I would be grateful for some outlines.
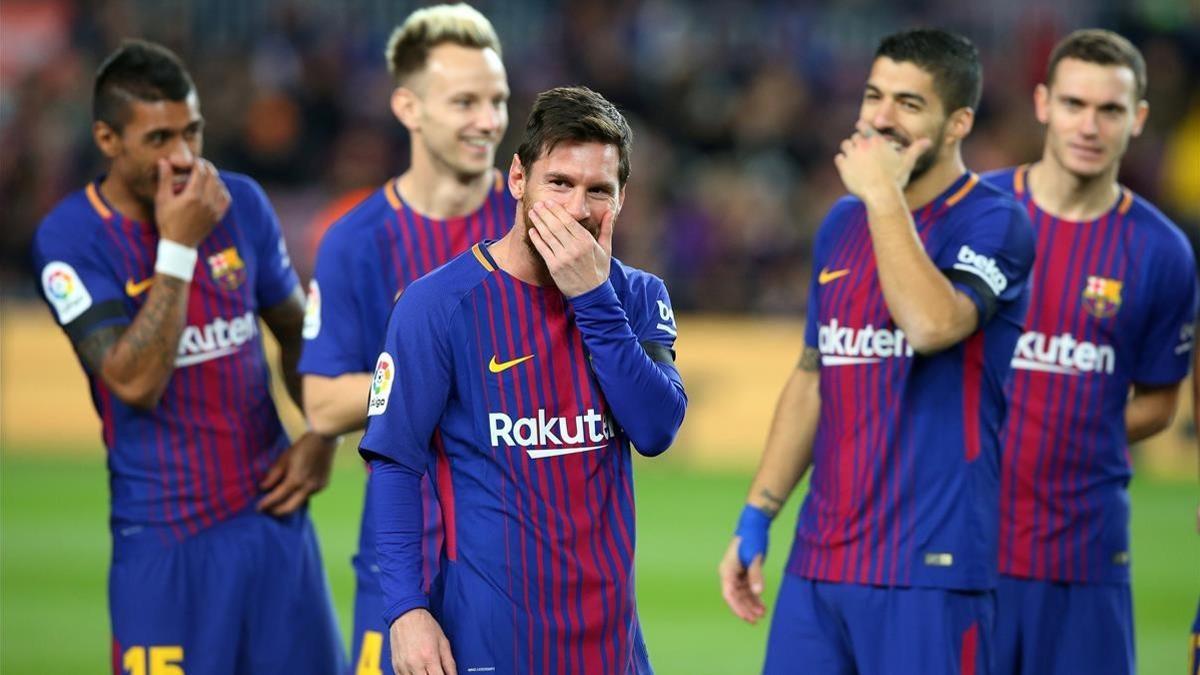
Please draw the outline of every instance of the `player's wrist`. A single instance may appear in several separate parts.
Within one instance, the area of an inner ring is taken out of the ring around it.
[[[198,257],[197,248],[161,237],[158,244],[155,262],[155,273],[174,277],[186,282],[192,281]]]
[[[863,190],[860,196],[866,207],[871,210],[880,211],[899,209],[907,210],[902,187],[898,184],[884,181],[874,183],[868,188]]]
[[[746,503],[741,513],[734,534],[741,539],[738,548],[738,556],[741,563],[744,567],[748,567],[756,557],[761,556],[765,558],[767,550],[769,529],[774,514],[751,503]]]
[[[586,308],[611,302],[615,302],[619,303],[616,293],[609,279],[607,277],[596,286],[582,293],[568,298],[569,303],[577,310]]]

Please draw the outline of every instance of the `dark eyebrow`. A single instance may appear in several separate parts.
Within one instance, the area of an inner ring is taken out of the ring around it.
[[[548,180],[559,180],[573,184],[576,182],[573,177],[563,173],[554,171],[547,171],[544,177]]]

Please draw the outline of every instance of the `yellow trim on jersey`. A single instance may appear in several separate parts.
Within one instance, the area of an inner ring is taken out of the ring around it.
[[[493,169],[495,174],[495,178],[494,193],[501,193],[505,186],[504,176],[498,169]]]
[[[1122,193],[1123,195],[1118,208],[1118,213],[1121,215],[1126,215],[1132,206],[1133,200],[1133,194],[1129,189],[1122,186]]]
[[[398,211],[402,209],[402,203],[399,196],[398,177],[388,182],[384,188],[385,195],[389,203],[393,209]]]
[[[1021,166],[1014,172],[1014,191],[1017,196],[1022,195],[1025,191],[1026,175],[1028,172],[1030,167],[1029,163]]]
[[[86,195],[92,206],[104,220],[108,220],[112,218],[112,213],[103,202],[97,191],[94,183],[89,183],[85,191]]]
[[[489,272],[494,272],[495,268],[491,265],[481,250],[481,243],[477,243],[472,246],[471,251],[481,265]]]
[[[980,179],[977,174],[972,173],[967,183],[960,188],[957,192],[949,197],[944,204],[950,208],[960,201],[977,185]]]

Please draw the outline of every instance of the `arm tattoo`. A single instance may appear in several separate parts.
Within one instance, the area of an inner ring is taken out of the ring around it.
[[[121,338],[137,360],[146,359],[152,361],[157,367],[172,371],[184,322],[177,320],[175,326],[165,326],[175,313],[178,319],[183,319],[183,314],[178,310],[180,292],[186,292],[188,284],[180,279],[161,274],[156,277],[155,285],[147,300]]]
[[[126,325],[117,325],[98,329],[88,335],[76,345],[76,350],[86,369],[92,373],[99,373],[105,356],[126,329]]]
[[[772,517],[777,514],[779,510],[783,507],[785,500],[775,495],[767,489],[763,488],[758,495],[769,503],[761,509]]]
[[[821,354],[817,349],[806,346],[803,350],[797,367],[804,371],[813,372],[819,371],[821,366]]]

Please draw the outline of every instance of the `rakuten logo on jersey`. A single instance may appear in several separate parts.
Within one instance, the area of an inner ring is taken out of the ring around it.
[[[1109,345],[1099,345],[1086,341],[1080,341],[1067,332],[1056,336],[1048,336],[1039,332],[1025,332],[1018,341],[1012,364],[1012,368],[1067,375],[1078,375],[1086,373],[1096,373],[1113,374],[1115,366],[1115,350]]]
[[[994,294],[998,296],[1006,289],[1008,284],[1007,279],[993,258],[977,253],[967,245],[963,245],[958,252],[957,261],[953,266],[954,269],[968,272],[979,277],[987,284]]]
[[[584,414],[571,417],[548,417],[545,409],[539,409],[536,417],[513,418],[505,413],[493,412],[489,414],[490,442],[493,447],[522,447],[531,459],[535,459],[587,452],[603,448],[614,435],[611,423],[605,416],[589,408]]]
[[[202,327],[189,325],[185,327],[180,339],[179,346],[175,363],[176,367],[185,367],[212,360],[237,352],[244,345],[257,335],[257,321],[253,312],[247,312],[231,319],[217,318]]]
[[[818,347],[822,357],[821,362],[822,366],[834,366],[877,363],[887,358],[912,357],[914,352],[906,340],[902,330],[877,328],[869,324],[863,328],[858,329],[839,325],[837,319],[833,319],[828,325],[820,325],[818,333]]]

